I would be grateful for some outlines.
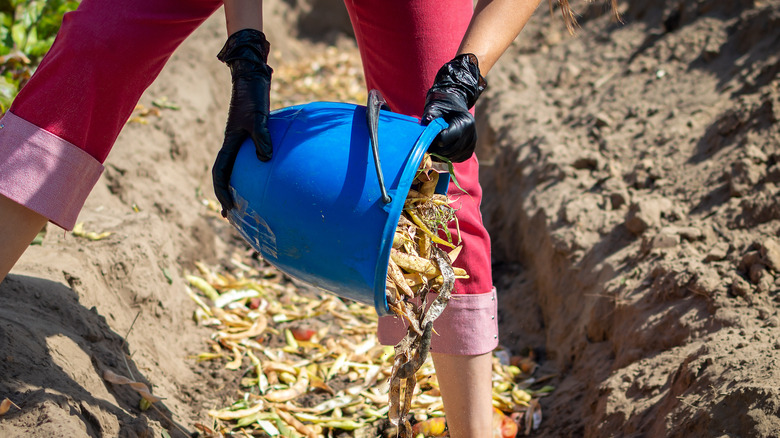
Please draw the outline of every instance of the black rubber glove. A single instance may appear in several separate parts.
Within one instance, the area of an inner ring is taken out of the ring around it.
[[[468,112],[487,85],[485,79],[480,75],[477,57],[472,54],[463,54],[456,57],[451,61],[447,63],[438,71],[433,85],[427,93],[422,123],[426,125],[438,117],[442,117],[450,125],[438,134],[427,151],[440,155],[454,162],[461,162],[466,160],[473,154],[476,144],[477,135],[474,117]]]
[[[230,67],[232,78],[232,91],[223,145],[216,158],[212,171],[213,183],[216,196],[222,206],[222,215],[226,218],[227,211],[235,206],[230,192],[229,185],[235,159],[242,144],[248,136],[254,142],[258,159],[265,161],[271,160],[272,150],[270,134],[267,127],[270,96],[270,83],[273,70],[266,64],[270,46],[262,31],[251,29],[243,29],[231,35],[217,56],[219,60],[225,63]]]

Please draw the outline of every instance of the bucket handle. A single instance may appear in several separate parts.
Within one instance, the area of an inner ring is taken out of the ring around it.
[[[368,92],[368,97],[366,117],[375,166],[383,202],[388,205],[393,199],[388,195],[385,185],[379,157],[378,146],[378,130],[379,112],[382,107],[387,107],[386,101],[378,90],[373,89]]]

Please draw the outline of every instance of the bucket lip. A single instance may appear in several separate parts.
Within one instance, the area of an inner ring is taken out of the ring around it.
[[[331,109],[342,110],[348,112],[353,112],[358,108],[367,108],[364,105],[340,102],[324,101],[316,101],[303,104],[294,105],[273,110],[268,114],[272,117],[275,113],[288,112],[292,112],[304,110],[309,111],[317,111],[325,109]],[[385,110],[380,110],[381,117],[388,117],[420,124],[420,118]],[[435,135],[447,126],[443,119],[435,124],[432,122],[427,126],[437,125],[441,122],[443,127],[436,129]],[[428,143],[428,145],[432,142],[434,135]]]
[[[421,133],[411,151],[408,160],[409,165],[404,169],[395,192],[395,198],[389,205],[388,218],[383,231],[375,278],[374,305],[379,317],[389,315],[390,311],[387,303],[386,292],[387,271],[393,239],[403,208],[405,201],[412,184],[414,175],[421,164],[424,154],[434,139],[448,124],[441,118],[437,118],[429,123]],[[380,111],[382,114],[402,116],[402,118],[412,120],[416,123],[420,123],[419,119],[412,117],[390,112]],[[401,193],[404,197],[399,200]]]

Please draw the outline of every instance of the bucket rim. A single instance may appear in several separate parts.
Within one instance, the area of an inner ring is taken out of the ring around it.
[[[374,281],[374,306],[378,316],[385,316],[391,314],[387,303],[386,290],[387,272],[394,235],[400,219],[405,201],[412,184],[414,176],[418,169],[426,152],[436,136],[449,125],[441,118],[437,118],[429,123],[421,133],[411,150],[408,160],[408,164],[403,171],[395,192],[396,199],[389,204],[388,219],[383,230]],[[398,116],[420,123],[419,119],[405,115],[382,110],[380,114]],[[402,196],[399,203],[398,198]]]
[[[317,101],[306,103],[293,105],[275,109],[270,111],[269,117],[278,113],[297,112],[303,110],[308,110],[306,111],[329,109],[343,110],[347,112],[353,112],[358,108],[367,109],[366,105],[350,103],[330,101]],[[419,124],[421,121],[419,117],[410,116],[405,114],[384,110],[380,110],[381,117],[389,117]],[[441,124],[442,127],[437,130],[436,134],[448,126],[442,119],[434,125],[435,120],[428,125],[428,126]],[[433,141],[433,137],[428,144]]]

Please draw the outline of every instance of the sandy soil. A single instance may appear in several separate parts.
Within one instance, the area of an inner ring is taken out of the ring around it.
[[[659,436],[771,437],[780,435],[778,300],[780,289],[780,205],[776,199],[780,177],[780,50],[780,0],[742,1],[687,0],[656,2],[643,0],[623,3],[624,25],[612,23],[600,4],[580,5],[582,28],[575,39],[543,7],[488,77],[490,86],[478,104],[485,198],[483,213],[494,242],[494,270],[500,295],[502,344],[515,350],[533,348],[540,356],[540,374],[555,374],[556,391],[543,400],[545,419],[536,436]],[[31,246],[0,289],[0,399],[7,397],[19,406],[0,418],[0,436],[81,437],[184,436],[198,422],[208,422],[206,410],[221,406],[233,382],[217,371],[197,364],[188,356],[200,351],[209,332],[192,322],[193,304],[184,292],[183,276],[196,260],[220,264],[239,243],[231,227],[201,201],[212,197],[209,169],[220,142],[229,90],[229,72],[214,57],[224,41],[223,19],[216,15],[184,43],[140,102],[147,107],[164,96],[181,107],[127,126],[108,160],[106,170],[79,217],[86,230],[113,233],[106,240],[88,241],[49,225],[41,245]],[[354,53],[343,11],[323,0],[293,8],[285,1],[267,1],[267,30],[280,66],[331,43]],[[164,399],[158,411],[141,412],[134,391],[101,378],[107,369],[145,383]]]

